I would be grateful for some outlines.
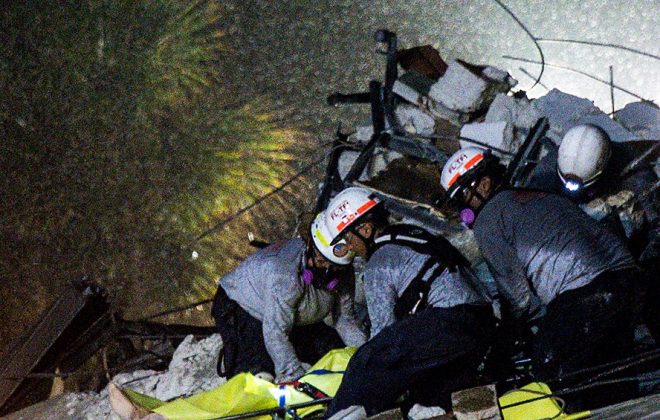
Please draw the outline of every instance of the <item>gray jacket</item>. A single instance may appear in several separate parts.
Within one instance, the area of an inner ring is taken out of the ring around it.
[[[590,218],[568,199],[558,195],[534,191],[516,190],[503,190],[486,203],[477,218],[474,227],[477,242],[492,272],[500,295],[511,307],[513,317],[532,319],[550,302],[560,294],[586,285],[603,272],[635,267],[635,262],[621,240],[602,225]]]
[[[296,325],[307,325],[323,321],[335,328],[346,345],[359,346],[367,340],[354,315],[352,296],[328,292],[303,283],[299,275],[305,251],[304,242],[299,238],[286,241],[281,241],[251,255],[234,270],[222,278],[218,283],[231,299],[235,301],[251,315],[262,322],[265,345],[274,363],[278,382],[296,379],[305,372],[288,337],[292,327]]]
[[[386,244],[374,252],[366,264],[364,275],[364,285],[368,311],[371,322],[371,337],[375,336],[384,328],[394,323],[396,319],[394,310],[397,300],[403,293],[422,268],[424,264],[430,257],[404,246],[395,244]],[[428,306],[446,308],[464,304],[488,304],[485,298],[472,285],[479,281],[470,269],[462,269],[453,273],[446,270],[432,283],[428,297]],[[433,266],[426,276],[423,280],[427,280],[433,271]]]

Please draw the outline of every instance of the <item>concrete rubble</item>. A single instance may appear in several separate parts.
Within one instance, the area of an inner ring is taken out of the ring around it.
[[[205,339],[197,340],[191,335],[185,338],[175,352],[167,370],[163,372],[141,370],[117,375],[112,379],[113,383],[153,397],[162,400],[169,400],[174,398],[191,396],[200,392],[212,389],[224,383],[227,379],[217,376],[216,367],[218,355],[222,347],[222,341],[219,335],[215,334]],[[119,419],[112,411],[108,397],[108,387],[97,393],[91,392],[66,394],[66,415],[62,414],[61,418],[108,419]]]
[[[594,105],[593,101],[553,89],[538,99],[530,99],[522,92],[514,94],[510,91],[517,83],[507,72],[488,66],[478,66],[452,59],[437,77],[420,73],[414,68],[403,66],[405,70],[393,84],[393,91],[399,98],[394,112],[405,135],[414,141],[419,141],[419,135],[428,138],[447,136],[439,127],[455,126],[460,132],[460,140],[456,142],[458,147],[480,145],[492,148],[506,165],[523,144],[538,121],[544,117],[548,119],[549,128],[545,136],[558,146],[568,129],[580,124],[594,124],[605,130],[613,141],[618,142],[660,138],[660,110],[654,103],[642,102],[629,104],[614,115],[614,119]],[[492,278],[484,263],[471,230],[456,229],[448,232],[442,232],[476,267],[479,277],[491,292],[495,292]],[[402,156],[396,153],[388,154],[378,147],[371,165],[367,166],[358,181],[367,183],[376,190],[388,192],[387,185],[378,184],[378,180],[371,180],[377,175],[388,170],[390,164]],[[630,198],[627,191],[585,206],[585,211],[600,219]],[[625,230],[635,224],[636,215],[632,212],[632,205],[618,209]],[[340,174],[343,178],[357,157],[358,152],[350,151],[340,158]],[[359,126],[355,137],[359,144],[364,144],[372,138],[373,126]],[[404,222],[422,225],[433,232],[438,230],[412,219]],[[408,189],[425,188],[412,179]],[[548,150],[542,147],[536,159],[542,158]],[[456,149],[444,148],[450,154]],[[384,177],[385,182],[394,178]],[[426,196],[432,195],[425,191]]]
[[[399,105],[395,112],[399,123],[407,133],[420,135],[423,136],[429,136],[434,134],[435,124],[435,119],[415,106],[406,104]]]
[[[452,393],[452,403],[454,414],[457,420],[501,420],[500,412],[495,385],[488,385],[468,389]]]
[[[563,136],[569,129],[577,125],[584,124],[592,124],[601,128],[606,131],[612,141],[617,142],[631,141],[637,139],[637,136],[612,119],[605,113],[597,107],[588,99],[575,96],[553,89],[546,95],[533,101],[534,105],[539,111],[542,116],[547,117],[550,121],[551,128],[547,136],[553,140],[556,144],[560,143]]]
[[[463,113],[471,113],[486,107],[494,98],[497,93],[508,91],[518,83],[504,71],[491,67],[473,66],[459,60],[453,60],[448,63],[447,72],[430,88],[429,97],[449,109]]]
[[[616,112],[614,116],[614,120],[633,133],[640,139],[651,140],[660,140],[660,108],[655,104],[647,102],[637,102],[627,104],[624,108]]]

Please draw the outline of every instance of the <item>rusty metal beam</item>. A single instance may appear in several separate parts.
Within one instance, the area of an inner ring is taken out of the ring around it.
[[[8,403],[17,392],[22,385],[27,385],[29,375],[36,369],[40,370],[53,368],[58,363],[65,361],[70,362],[66,357],[72,355],[67,349],[73,350],[72,346],[81,333],[88,339],[92,340],[91,336],[85,333],[89,328],[99,324],[95,321],[110,309],[108,304],[99,306],[98,298],[104,293],[102,289],[92,284],[85,282],[79,282],[67,286],[53,304],[41,314],[38,322],[22,340],[6,354],[0,369],[0,414],[5,413],[10,408]],[[94,304],[88,306],[89,301]],[[105,302],[104,296],[101,302]]]

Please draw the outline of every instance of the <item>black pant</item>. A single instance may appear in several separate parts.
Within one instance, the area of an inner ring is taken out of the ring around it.
[[[427,308],[415,315],[397,322],[386,328],[359,349],[350,361],[340,387],[330,406],[326,418],[352,405],[362,405],[370,415],[389,409],[406,390],[410,391],[411,401],[425,405],[439,405],[449,409],[451,392],[475,385],[478,368],[491,341],[494,325],[490,307],[481,307],[462,305],[451,308]]]
[[[633,300],[638,274],[638,270],[623,270],[603,273],[586,286],[563,293],[548,304],[546,314],[539,324],[539,330],[532,344],[532,360],[535,376],[539,380],[552,382],[558,378],[575,371],[631,356],[633,348],[634,328],[633,323],[635,302]],[[566,396],[568,402],[573,402],[572,408],[594,408],[612,401],[630,398],[631,386],[596,388],[592,391]],[[556,387],[562,388],[573,385],[588,378],[572,376],[557,383]]]
[[[275,375],[274,365],[264,343],[262,322],[253,317],[236,302],[230,299],[222,287],[218,287],[212,307],[212,313],[215,319],[217,329],[223,340],[223,349],[217,365],[218,374],[229,378],[241,372],[247,372],[256,373],[264,371]],[[342,340],[334,329],[322,323],[317,323],[309,325],[294,327],[289,336],[291,342],[299,359],[304,362],[312,364],[317,361],[330,350],[344,347]],[[220,368],[224,358],[224,371]]]

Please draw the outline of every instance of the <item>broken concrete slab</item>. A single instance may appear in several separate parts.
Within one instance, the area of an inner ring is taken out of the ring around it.
[[[367,418],[366,412],[363,406],[351,406],[338,412],[328,419],[330,420],[362,420]]]
[[[550,125],[550,129],[546,135],[557,144],[560,144],[564,134],[571,128],[577,125],[584,124],[592,124],[601,128],[606,131],[612,141],[621,142],[635,140],[637,136],[612,119],[595,105],[590,100],[565,93],[554,88],[546,95],[533,101],[534,105],[541,114],[549,119]]]
[[[425,76],[414,71],[410,71],[400,75],[393,85],[393,92],[409,102],[417,105],[421,103],[423,97],[428,97],[431,88],[434,83],[433,80]]]
[[[451,60],[446,73],[429,89],[429,97],[438,103],[451,110],[463,113],[471,113],[487,107],[495,97],[497,93],[507,92],[517,83],[507,73],[495,68],[471,65],[459,60]]]
[[[469,139],[474,140],[487,146],[495,149],[494,153],[505,160],[511,156],[498,153],[497,149],[515,153],[520,144],[514,143],[514,134],[513,125],[501,120],[500,122],[474,123],[464,125],[461,129],[460,134],[461,138],[460,143],[462,148],[467,147],[484,147],[479,144],[473,143],[462,139]]]
[[[529,133],[536,123],[543,115],[533,106],[531,102],[525,98],[517,98],[503,94],[498,94],[491,104],[485,117],[484,122],[489,123],[502,122],[506,122],[512,126],[512,136],[510,144],[506,147],[501,147],[513,153],[517,152],[518,148],[523,144]]]
[[[212,389],[224,383],[226,379],[218,376],[216,372],[217,359],[222,345],[222,339],[217,333],[203,340],[197,340],[190,334],[179,346],[174,354],[167,371],[162,372],[141,370],[117,375],[112,379],[115,384],[129,388],[137,392],[163,400],[189,396]],[[90,392],[65,394],[67,415],[62,418],[118,418],[112,411],[108,397],[109,393],[107,386],[100,393]]]
[[[442,408],[438,406],[433,406],[429,407],[423,406],[419,404],[415,404],[409,411],[407,415],[409,420],[434,420],[449,419],[453,417],[447,415],[446,411]]]
[[[394,409],[382,412],[373,416],[368,417],[369,420],[403,420],[404,418],[402,411],[398,408]]]
[[[494,385],[487,385],[459,391],[452,394],[452,404],[454,415],[457,420],[497,420],[501,419],[496,390]]]
[[[372,137],[374,132],[373,125],[369,124],[370,125],[364,125],[356,127],[356,132],[354,136],[353,136],[358,143],[363,145],[368,143]]]
[[[462,115],[458,112],[448,108],[429,97],[429,91],[434,81],[417,73],[411,71],[400,76],[395,82],[393,86],[393,92],[417,107],[434,118],[448,120],[453,124],[459,126],[463,123],[468,120],[468,116]]]
[[[380,147],[377,147],[374,151],[371,159],[357,180],[358,181],[365,181],[375,177],[383,171],[394,161],[403,157],[403,155],[395,151]],[[360,154],[360,151],[346,150],[340,155],[337,168],[340,177],[343,181]]]
[[[402,104],[396,108],[395,113],[400,125],[407,132],[411,134],[416,134],[424,136],[429,136],[434,134],[435,123],[435,119],[415,106],[406,104]]]
[[[510,123],[517,128],[522,128],[531,129],[542,115],[533,105],[531,101],[525,98],[517,98],[501,93],[497,94],[490,106],[484,120],[486,122],[499,122],[504,121]]]
[[[633,133],[640,139],[653,140],[660,140],[660,108],[654,104],[649,102],[637,102],[627,104],[624,108],[616,112],[614,116],[614,120]]]

